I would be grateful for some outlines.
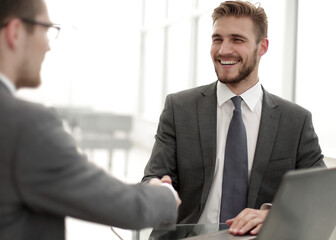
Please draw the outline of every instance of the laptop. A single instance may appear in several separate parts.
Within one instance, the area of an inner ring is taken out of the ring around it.
[[[189,238],[187,240],[197,240],[201,239],[214,240],[246,240],[250,239],[267,240],[329,240],[330,237],[336,225],[336,168],[328,169],[315,168],[302,170],[290,171],[283,177],[282,182],[274,199],[272,208],[268,215],[258,236],[233,236],[226,230],[216,232]]]

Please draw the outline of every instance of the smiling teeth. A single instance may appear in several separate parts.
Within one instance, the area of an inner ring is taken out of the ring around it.
[[[220,60],[220,63],[224,65],[233,65],[237,63],[239,61],[235,60],[237,61],[229,60]]]

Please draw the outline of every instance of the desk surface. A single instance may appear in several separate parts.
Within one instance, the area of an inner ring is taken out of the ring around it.
[[[229,227],[225,224],[178,224],[172,229],[155,229],[149,228],[134,232],[133,236],[133,240],[175,240],[187,238],[196,236],[208,233],[217,232],[217,231],[226,229]]]

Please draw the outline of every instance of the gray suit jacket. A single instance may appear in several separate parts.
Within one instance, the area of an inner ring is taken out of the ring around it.
[[[61,121],[57,118],[43,106],[20,100],[12,96],[6,87],[0,82],[0,240],[16,240],[25,239],[29,240],[64,239],[64,216],[69,216],[121,228],[136,229],[152,226],[175,224],[177,215],[176,200],[168,188],[158,187],[138,185],[127,185],[108,175],[88,161],[83,155],[79,154],[73,138],[64,131]]]
[[[143,182],[147,182],[151,177],[161,177],[165,175],[171,176],[175,188],[179,193],[182,203],[179,209],[178,223],[197,223],[207,200],[213,177],[216,159],[216,141],[217,109],[216,82],[211,84],[187,90],[167,96],[165,106],[161,116],[151,157],[146,167]],[[248,207],[258,208],[264,203],[271,202],[279,186],[282,177],[288,170],[313,167],[325,167],[318,140],[313,128],[311,113],[297,105],[273,95],[264,90],[261,120],[256,149],[250,179],[248,198]]]

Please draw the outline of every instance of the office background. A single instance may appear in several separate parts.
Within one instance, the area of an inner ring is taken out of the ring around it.
[[[126,181],[133,182],[140,181],[144,165],[149,156],[165,96],[169,93],[213,82],[216,78],[210,56],[210,51],[212,27],[211,12],[222,1],[218,0],[126,0],[122,1],[102,0],[46,0],[52,21],[62,24],[62,29],[58,40],[51,43],[52,50],[47,54],[42,71],[42,86],[37,90],[20,90],[18,96],[54,107],[89,108],[94,110],[132,116],[133,122],[131,135],[134,151],[128,166],[128,177],[120,173],[118,167],[125,167],[114,162],[113,174]],[[334,71],[336,48],[334,41],[336,34],[333,24],[336,20],[333,10],[336,6],[335,2],[331,0],[314,1],[310,0],[260,0],[250,2],[261,3],[267,13],[269,22],[269,50],[261,60],[260,71],[260,82],[268,91],[298,103],[313,113],[313,121],[324,154],[329,160],[331,166],[336,165],[336,127],[334,123],[336,118],[335,104],[336,78]],[[76,233],[70,233],[67,239],[76,239]],[[84,239],[90,234],[82,234],[80,238]],[[127,237],[129,233],[122,232]]]

